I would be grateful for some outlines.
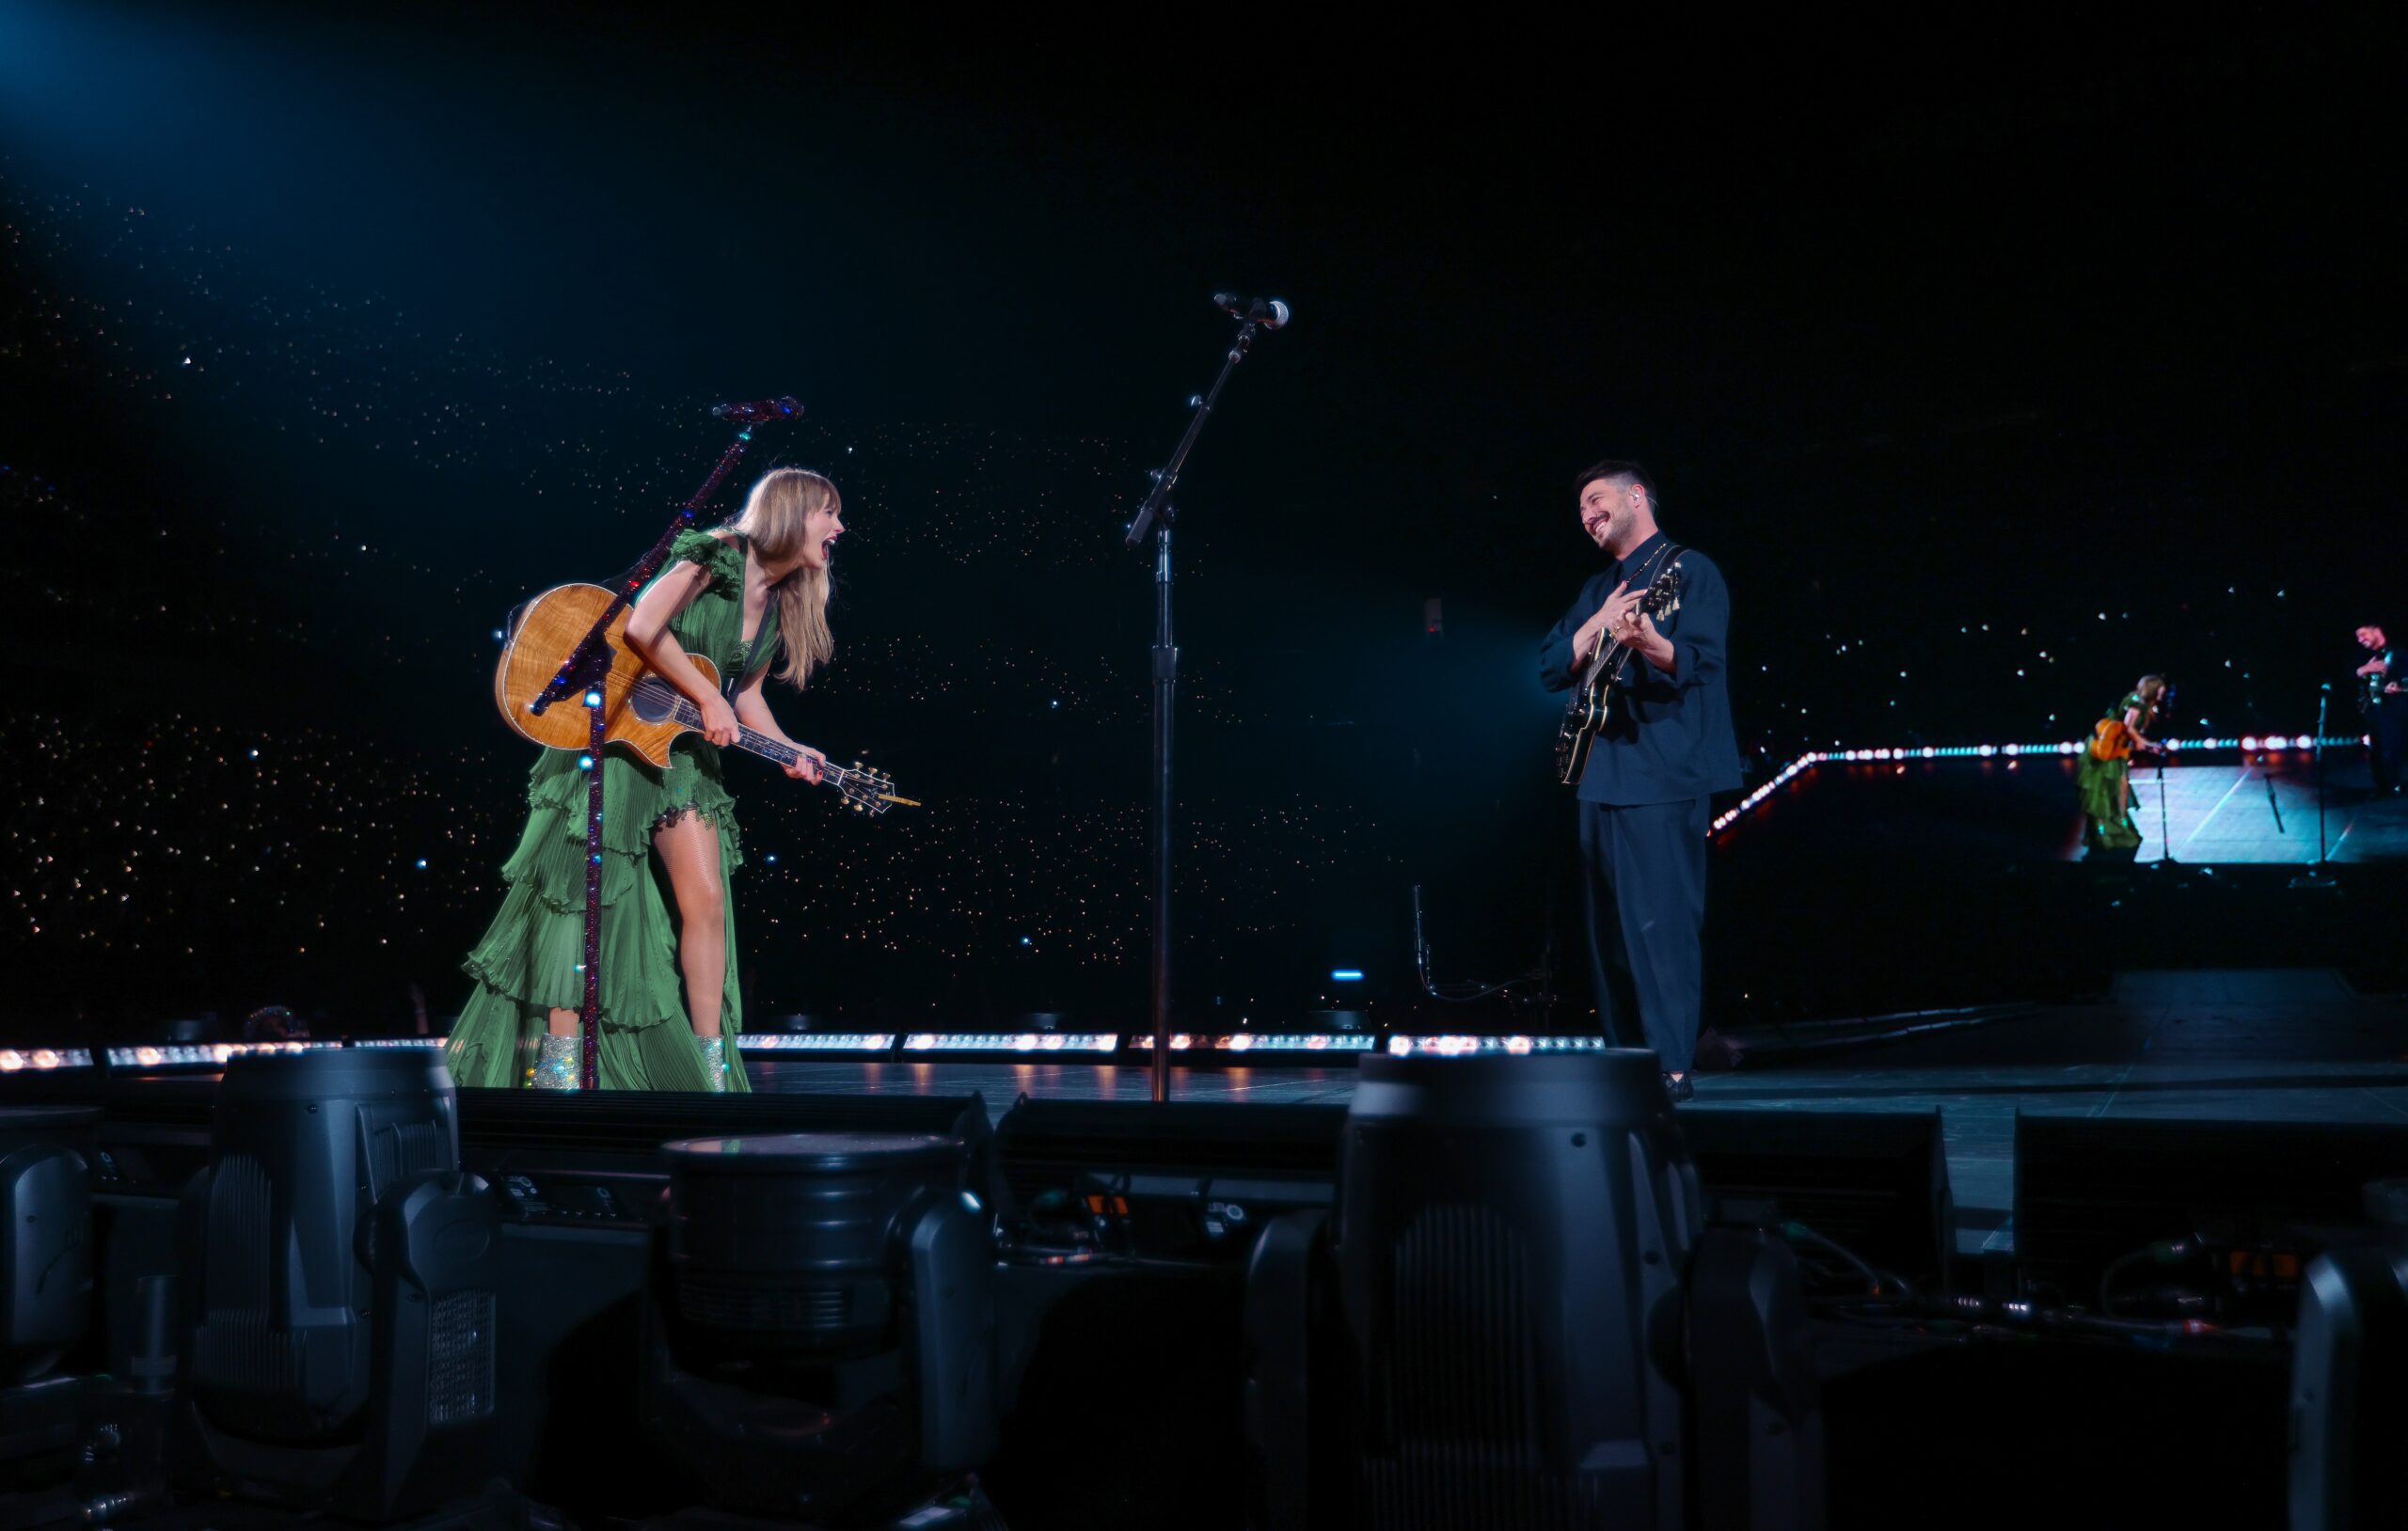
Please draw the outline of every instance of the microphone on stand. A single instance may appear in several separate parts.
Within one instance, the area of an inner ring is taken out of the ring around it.
[[[1216,307],[1234,317],[1258,324],[1265,329],[1275,330],[1284,326],[1291,318],[1291,309],[1288,304],[1278,299],[1247,299],[1237,294],[1223,292],[1213,294],[1212,300]]]
[[[710,413],[715,418],[742,423],[756,423],[778,419],[799,418],[804,413],[803,407],[790,395],[772,400],[739,403],[723,403],[713,407]]]

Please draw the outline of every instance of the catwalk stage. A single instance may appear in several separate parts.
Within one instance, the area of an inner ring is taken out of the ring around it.
[[[2082,822],[2073,803],[2075,759],[2050,751],[1925,760],[1911,747],[1881,754],[1896,758],[1826,760],[1783,783],[1723,831],[1735,843],[1770,834],[1797,840],[1812,854],[1851,846],[1877,851],[1909,844],[1928,855],[1983,861],[2073,860],[2083,858]],[[2328,748],[2324,763],[2321,843],[2317,770],[2310,751],[2221,749],[2178,753],[2161,774],[2156,762],[2137,763],[2131,774],[2133,813],[2145,839],[2137,860],[2157,861],[2171,844],[2175,861],[2202,865],[2310,863],[2323,857],[2339,864],[2408,860],[2408,799],[2373,794],[2365,749],[2353,744]]]

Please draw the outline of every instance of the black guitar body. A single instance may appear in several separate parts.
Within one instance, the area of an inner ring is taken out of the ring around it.
[[[1574,687],[1559,732],[1556,752],[1559,781],[1567,786],[1579,783],[1593,742],[1605,725],[1611,699],[1628,661],[1628,650],[1607,635],[1601,635],[1597,648]],[[1678,551],[1674,552],[1640,599],[1639,610],[1654,618],[1674,607],[1678,594]]]

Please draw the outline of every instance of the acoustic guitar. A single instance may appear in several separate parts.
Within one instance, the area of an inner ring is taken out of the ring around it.
[[[1556,749],[1559,781],[1576,786],[1581,780],[1592,746],[1607,719],[1608,705],[1629,658],[1629,651],[1608,632],[1600,633],[1597,647],[1574,687],[1559,733]],[[1678,559],[1683,549],[1675,549],[1640,598],[1638,609],[1653,618],[1673,608],[1678,599]]]
[[[496,704],[512,728],[531,741],[554,750],[583,750],[590,743],[587,709],[578,696],[564,697],[539,715],[529,709],[613,598],[611,591],[587,584],[569,584],[546,592],[524,608],[502,651],[495,675]],[[673,742],[681,733],[701,731],[702,719],[694,703],[639,656],[626,640],[626,630],[633,608],[619,610],[607,630],[613,661],[601,688],[606,742],[618,744],[657,767],[667,767]],[[877,817],[895,806],[921,806],[894,793],[892,779],[857,762],[848,768],[830,763],[822,765],[822,783],[834,789],[852,810]],[[736,746],[786,767],[801,759],[799,751],[745,727]],[[689,655],[714,689],[720,686],[720,672],[708,659]]]

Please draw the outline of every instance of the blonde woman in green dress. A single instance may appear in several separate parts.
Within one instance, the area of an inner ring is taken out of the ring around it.
[[[2131,811],[2129,771],[2133,751],[2162,754],[2163,747],[2151,736],[2167,684],[2161,675],[2147,675],[2099,719],[2077,771],[2077,798],[2085,819],[2083,841],[2089,856],[2128,859],[2136,855],[2144,838]]]
[[[721,749],[748,728],[801,752],[786,775],[816,783],[825,757],[783,734],[763,696],[770,671],[800,690],[833,650],[826,614],[833,550],[845,529],[835,485],[816,472],[780,467],[762,478],[731,525],[679,534],[671,565],[638,597],[626,631],[629,647],[697,704],[705,727],[675,741],[667,769],[657,769],[614,745],[605,751],[598,1082],[602,1088],[725,1092],[750,1089],[733,1037],[742,1030],[730,876],[743,861],[733,800],[723,785]],[[545,750],[530,774],[530,816],[518,848],[501,870],[507,890],[499,914],[463,964],[476,986],[446,1046],[446,1065],[460,1086],[578,1088],[585,891],[587,780],[575,751]],[[727,696],[705,680],[688,655],[708,657],[729,680]]]

